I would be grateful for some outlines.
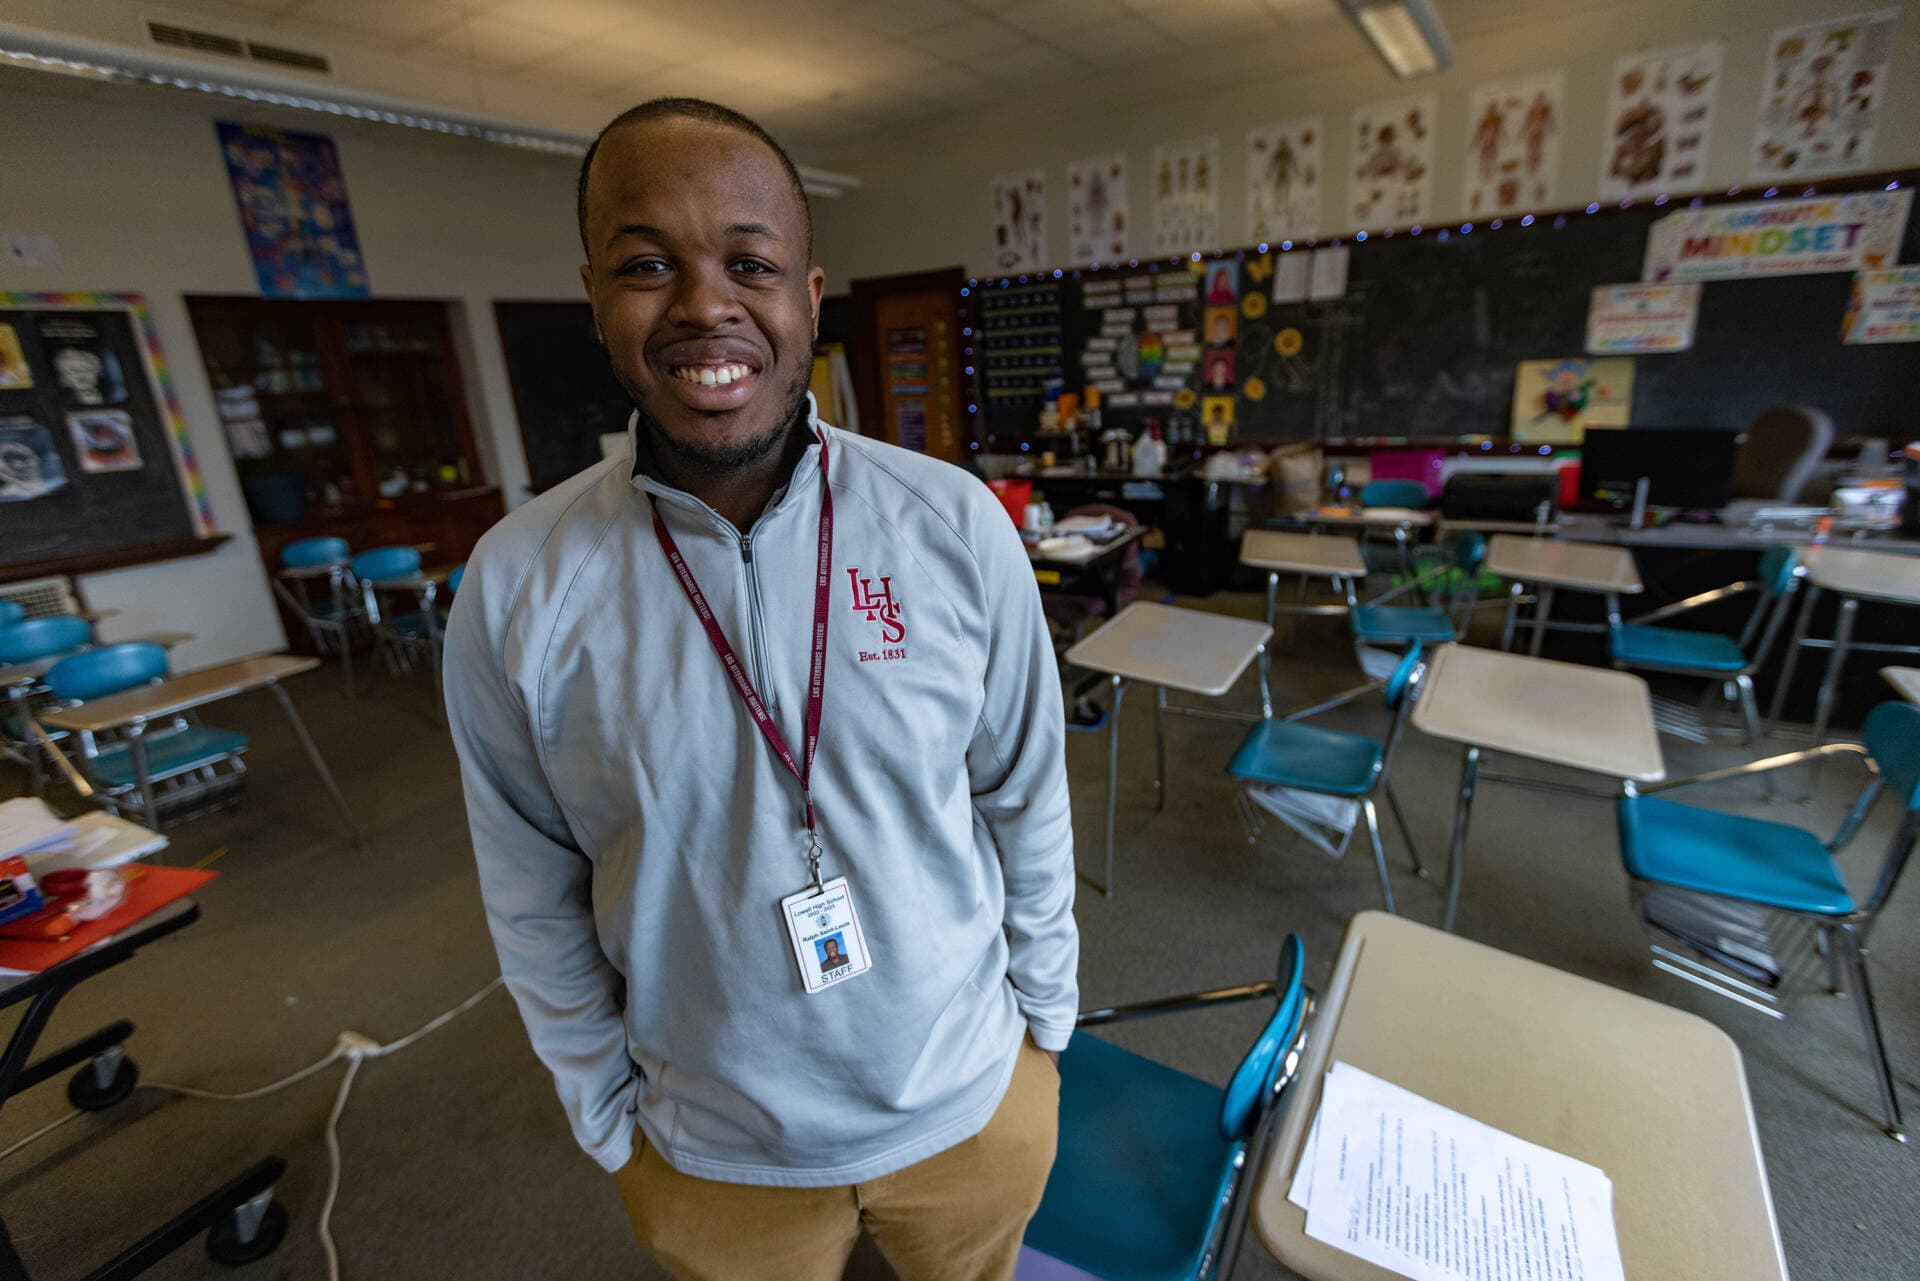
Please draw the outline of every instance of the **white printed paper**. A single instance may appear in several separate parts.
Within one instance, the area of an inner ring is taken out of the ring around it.
[[[1494,1281],[1521,1277],[1549,1281],[1625,1281],[1613,1215],[1611,1181],[1602,1170],[1560,1153],[1529,1143],[1340,1062],[1327,1074],[1320,1103],[1289,1198],[1307,1207],[1306,1235],[1417,1281]]]
[[[994,261],[996,270],[1003,272],[1039,270],[1044,264],[1046,229],[1045,183],[1044,171],[1037,169],[997,176],[990,182],[994,213]]]
[[[1274,260],[1275,269],[1272,290],[1272,301],[1277,304],[1306,302],[1309,295],[1312,265],[1310,253],[1301,249],[1279,253]]]
[[[1609,201],[1673,192],[1700,185],[1704,179],[1722,56],[1722,45],[1709,43],[1630,54],[1615,61],[1602,148],[1602,169],[1599,186],[1601,198]]]
[[[1856,273],[1842,325],[1842,342],[1849,345],[1920,341],[1920,266]]]
[[[1592,289],[1585,350],[1591,354],[1659,353],[1685,350],[1692,347],[1702,287],[1699,283],[1602,285]]]
[[[1112,261],[1125,256],[1129,214],[1127,187],[1126,156],[1124,152],[1070,162],[1068,168],[1069,216],[1069,260],[1074,263]]]
[[[1469,218],[1551,207],[1558,174],[1564,74],[1557,71],[1476,85],[1469,98],[1464,206]]]
[[[1348,211],[1354,223],[1363,229],[1423,223],[1429,215],[1434,155],[1435,94],[1424,95],[1363,106],[1354,112],[1350,136],[1352,160]]]
[[[1207,137],[1154,147],[1152,177],[1154,188],[1154,246],[1156,253],[1179,252],[1214,246],[1218,241],[1219,138]]]
[[[1324,131],[1321,118],[1313,117],[1254,127],[1248,131],[1246,151],[1248,238],[1256,242],[1278,244],[1287,239],[1302,240],[1318,235],[1321,218],[1321,139]]]
[[[1343,245],[1314,250],[1311,259],[1312,267],[1310,296],[1313,301],[1333,300],[1344,296],[1347,286],[1351,248]]]
[[[1770,45],[1770,56],[1759,102],[1751,163],[1753,176],[1764,180],[1867,168],[1872,147],[1877,112],[1884,99],[1900,10],[1892,8],[1775,30]]]

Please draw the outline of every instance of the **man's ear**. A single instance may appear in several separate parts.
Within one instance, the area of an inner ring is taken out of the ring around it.
[[[807,280],[812,321],[813,338],[817,343],[821,306],[824,289],[825,274],[823,269],[815,266],[810,268]]]

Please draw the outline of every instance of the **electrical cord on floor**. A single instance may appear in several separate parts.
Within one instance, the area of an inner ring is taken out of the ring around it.
[[[499,976],[459,1004],[432,1019],[414,1031],[385,1045],[355,1031],[342,1032],[326,1056],[272,1083],[240,1093],[224,1093],[158,1081],[141,1083],[143,1087],[196,1099],[225,1102],[249,1102],[290,1087],[343,1060],[348,1064],[326,1121],[325,1142],[329,1160],[327,1188],[320,1213],[318,1235],[327,1260],[329,1281],[340,1281],[339,1257],[329,1224],[340,1186],[342,1158],[337,1129],[358,1071],[367,1060],[385,1057],[408,1047],[463,1014],[503,984]],[[1,1161],[83,1114],[76,1109],[0,1151]]]

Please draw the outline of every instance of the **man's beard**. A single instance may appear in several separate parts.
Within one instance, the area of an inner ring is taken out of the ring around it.
[[[805,420],[805,407],[811,371],[804,368],[794,379],[787,399],[788,409],[766,432],[734,444],[711,443],[699,440],[683,441],[675,439],[648,407],[645,397],[633,386],[626,387],[637,414],[644,441],[669,452],[683,465],[703,472],[722,473],[748,467],[761,462],[782,445],[794,428]]]

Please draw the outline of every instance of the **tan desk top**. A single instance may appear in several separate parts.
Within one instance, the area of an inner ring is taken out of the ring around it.
[[[1227,692],[1273,634],[1264,623],[1138,600],[1066,653],[1068,663],[1136,680],[1215,697]]]
[[[1278,1260],[1310,1281],[1392,1281],[1394,1274],[1305,1235],[1305,1212],[1285,1199],[1330,1063],[1340,1060],[1499,1129],[1600,1167],[1614,1183],[1614,1216],[1626,1277],[1702,1281],[1786,1281],[1787,1274],[1740,1054],[1730,1037],[1697,1016],[1383,913],[1365,911],[1352,920],[1269,1158],[1260,1174],[1251,1217],[1255,1235]]]
[[[1622,547],[1496,533],[1489,541],[1487,568],[1498,576],[1534,583],[1599,592],[1638,594],[1644,589],[1630,552]]]
[[[1240,563],[1253,567],[1312,576],[1362,576],[1367,572],[1357,542],[1350,537],[1267,530],[1249,530],[1244,533],[1240,553]]]
[[[1396,507],[1357,507],[1343,511],[1318,509],[1301,514],[1300,519],[1308,523],[1360,525],[1378,527],[1402,526],[1410,528],[1431,526],[1435,520],[1435,514],[1429,511]]]
[[[1881,676],[1908,702],[1920,704],[1920,668],[1900,667],[1889,667],[1880,669]]]
[[[339,562],[293,567],[281,567],[275,571],[280,578],[291,580],[302,580],[328,577],[337,573],[343,576],[347,573],[347,563]]]
[[[1415,727],[1434,737],[1645,783],[1663,780],[1665,772],[1646,681],[1634,674],[1452,643],[1436,650],[1410,717]]]
[[[248,658],[170,678],[162,682],[95,699],[76,707],[40,716],[41,723],[70,730],[96,732],[170,715],[272,683],[320,666],[317,658],[280,654],[272,654]]]
[[[1847,595],[1908,604],[1920,604],[1920,558],[1887,553],[1823,546],[1805,549],[1803,556],[1809,581],[1818,587]]]
[[[43,658],[0,667],[0,689],[37,679],[62,659],[86,650],[78,649]],[[106,644],[137,643],[152,643],[170,649],[197,639],[196,634],[184,632],[156,632]]]

